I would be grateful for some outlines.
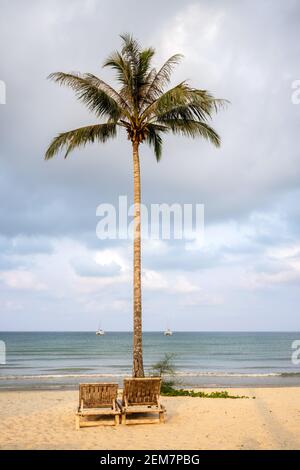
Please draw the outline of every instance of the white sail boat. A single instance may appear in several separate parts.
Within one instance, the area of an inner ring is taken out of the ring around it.
[[[168,327],[164,332],[164,336],[172,336],[173,334],[173,333]]]
[[[99,326],[96,332],[97,337],[98,336],[101,336],[105,334],[104,330],[100,327],[100,323]]]
[[[166,320],[165,327],[164,336],[172,336],[173,334],[172,330],[168,327],[171,323],[170,315],[168,313]]]

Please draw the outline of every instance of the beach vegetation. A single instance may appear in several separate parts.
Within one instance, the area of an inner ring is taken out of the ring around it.
[[[226,391],[217,391],[209,392],[189,390],[183,389],[178,387],[180,383],[176,376],[176,370],[175,359],[176,355],[173,353],[166,353],[161,360],[154,364],[152,366],[150,375],[156,376],[160,376],[162,378],[161,391],[161,396],[170,396],[177,397],[181,396],[186,397],[214,398],[231,398],[229,399],[249,398],[245,396],[233,395]]]

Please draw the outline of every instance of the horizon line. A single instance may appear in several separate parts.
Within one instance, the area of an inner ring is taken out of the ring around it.
[[[300,330],[172,330],[173,333],[300,333]],[[3,333],[95,333],[96,330],[0,330],[0,336],[2,332]],[[133,333],[133,330],[103,330],[107,333]],[[143,333],[162,333],[166,330],[162,329],[160,330],[144,330]]]

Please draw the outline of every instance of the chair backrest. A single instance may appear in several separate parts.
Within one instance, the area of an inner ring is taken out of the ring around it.
[[[123,402],[127,405],[158,405],[161,385],[161,377],[151,377],[149,378],[136,378],[124,379]]]
[[[117,397],[118,389],[118,383],[91,383],[89,384],[80,384],[79,389],[79,407],[86,408],[95,408],[100,407],[113,406],[114,403]]]

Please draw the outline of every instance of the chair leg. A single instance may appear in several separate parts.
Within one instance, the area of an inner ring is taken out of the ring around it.
[[[125,425],[126,425],[126,414],[124,413],[122,413],[122,424]]]
[[[114,417],[115,421],[115,425],[118,426],[119,424],[119,415],[115,415],[115,419]]]
[[[80,429],[80,418],[81,417],[77,416],[75,418],[75,429],[78,430]]]
[[[159,412],[159,422],[161,423],[165,423],[165,420],[164,411],[160,411],[162,412]]]

